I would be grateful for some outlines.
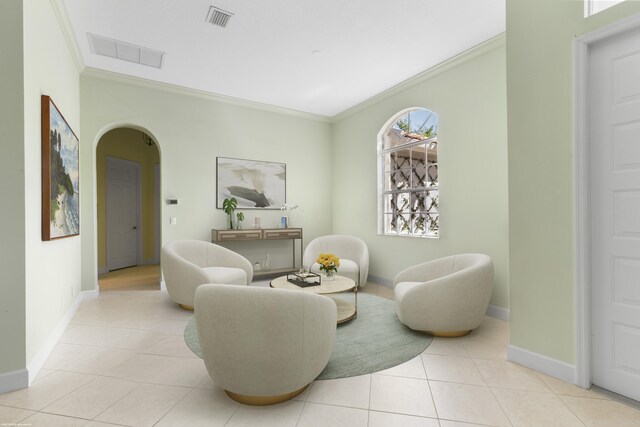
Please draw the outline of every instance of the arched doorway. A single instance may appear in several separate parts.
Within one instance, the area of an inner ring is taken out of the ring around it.
[[[160,273],[159,262],[160,252],[160,153],[156,141],[145,131],[127,127],[118,127],[107,132],[99,139],[96,149],[97,217],[97,246],[99,281],[100,290],[125,289],[159,289]]]

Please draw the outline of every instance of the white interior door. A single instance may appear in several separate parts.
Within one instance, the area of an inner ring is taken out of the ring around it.
[[[106,219],[107,247],[107,269],[112,270],[137,265],[139,257],[138,251],[139,245],[139,202],[140,198],[139,189],[141,165],[136,162],[108,157],[106,172]]]
[[[636,400],[640,400],[640,29],[613,36],[590,46],[589,78],[591,190],[591,277],[592,383]]]

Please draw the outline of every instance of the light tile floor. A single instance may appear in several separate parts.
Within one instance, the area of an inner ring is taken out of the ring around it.
[[[435,339],[424,353],[402,365],[373,374],[350,378],[315,382],[295,400],[269,407],[259,408],[241,405],[231,400],[210,379],[202,362],[185,345],[182,333],[192,314],[180,309],[161,291],[105,291],[95,300],[84,302],[30,388],[0,395],[0,425],[65,426],[272,426],[426,427],[501,426],[640,426],[640,411],[596,392],[582,389],[506,361],[508,323],[487,317],[483,325],[467,337],[452,339]],[[362,291],[393,299],[390,289],[370,283]]]

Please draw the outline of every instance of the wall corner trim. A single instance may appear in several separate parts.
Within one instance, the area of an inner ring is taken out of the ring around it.
[[[3,373],[0,374],[0,394],[26,388],[29,384],[28,377],[29,377],[27,369],[22,369]]]
[[[400,92],[410,88],[424,81],[429,80],[450,69],[460,65],[468,61],[493,50],[506,45],[506,32],[503,32],[467,50],[405,80],[383,91],[368,98],[360,103],[353,106],[331,117],[331,122],[336,123],[352,115]]]
[[[530,351],[510,344],[507,351],[507,360],[559,379],[572,384],[577,384],[577,371],[576,366],[571,364],[554,359],[547,356]]]
[[[163,82],[132,76],[85,66],[81,73],[81,78],[85,77],[103,80],[171,93],[184,96],[189,96],[242,107],[262,111],[326,123],[331,123],[331,118],[327,116],[272,105],[214,93]]]
[[[509,309],[496,306],[492,305],[489,305],[487,309],[486,314],[487,316],[491,317],[508,322],[509,321],[510,311]]]
[[[74,31],[69,19],[67,10],[63,0],[50,0],[55,14],[66,42],[71,56],[76,67],[77,72],[81,73],[85,66],[81,52],[75,38]]]

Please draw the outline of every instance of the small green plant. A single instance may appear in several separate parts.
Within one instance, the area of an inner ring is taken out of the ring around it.
[[[242,228],[241,224],[243,220],[244,222],[245,217],[243,212],[238,212],[236,215],[238,221],[237,224],[237,229],[241,229]]]
[[[237,206],[237,200],[234,198],[225,198],[223,202],[223,208],[224,212],[228,215],[229,223],[229,229],[233,229],[233,220],[232,222],[233,217],[232,216]]]

